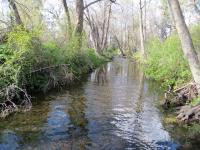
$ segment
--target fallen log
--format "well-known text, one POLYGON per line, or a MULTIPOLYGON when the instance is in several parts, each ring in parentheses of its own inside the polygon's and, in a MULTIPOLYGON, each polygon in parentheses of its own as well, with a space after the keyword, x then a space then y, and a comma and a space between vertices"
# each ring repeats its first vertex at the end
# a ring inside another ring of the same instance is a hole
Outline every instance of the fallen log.
POLYGON ((186 105, 186 104, 192 102, 190 101, 198 97, 198 93, 196 84, 193 82, 191 82, 187 84, 174 90, 170 90, 173 88, 169 87, 169 90, 165 92, 165 100, 163 106, 166 110, 167 109, 170 107, 174 107, 179 108, 177 113, 177 117, 178 122, 188 123, 192 122, 196 122, 200 123, 200 103, 195 106, 186 105))
POLYGON ((188 87, 188 86, 195 85, 195 83, 193 82, 191 82, 187 84, 175 89, 174 92, 176 93, 188 87))
POLYGON ((197 105, 193 107, 191 106, 186 106, 182 107, 180 111, 179 112, 178 116, 175 118, 177 118, 179 122, 186 122, 184 123, 196 122, 200 123, 200 105, 197 105))
POLYGON ((175 107, 179 106, 183 106, 187 103, 185 102, 190 102, 190 101, 198 96, 198 92, 196 86, 197 85, 193 82, 190 83, 185 85, 174 90, 173 91, 171 87, 170 86, 169 90, 165 92, 165 100, 163 106, 165 106, 165 108, 169 108, 171 106, 175 107))

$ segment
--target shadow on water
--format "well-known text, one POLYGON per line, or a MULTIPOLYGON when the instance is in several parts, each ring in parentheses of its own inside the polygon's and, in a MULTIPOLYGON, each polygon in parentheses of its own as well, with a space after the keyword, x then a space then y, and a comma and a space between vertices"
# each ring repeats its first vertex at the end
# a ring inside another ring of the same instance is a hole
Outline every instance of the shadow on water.
POLYGON ((174 150, 178 148, 179 144, 173 140, 168 132, 164 129, 159 111, 156 107, 154 102, 160 97, 158 91, 154 87, 158 85, 147 80, 146 79, 136 63, 130 62, 125 59, 117 58, 112 62, 107 64, 96 70, 88 76, 88 79, 78 84, 80 86, 74 86, 68 89, 64 89, 60 92, 52 93, 42 98, 39 98, 31 111, 26 113, 17 113, 1 121, 0 128, 0 149, 11 150, 20 149, 64 150, 68 149, 77 150, 83 150, 87 149, 96 150, 101 150, 137 149, 141 150, 152 149, 158 149, 162 150, 167 149, 174 150))

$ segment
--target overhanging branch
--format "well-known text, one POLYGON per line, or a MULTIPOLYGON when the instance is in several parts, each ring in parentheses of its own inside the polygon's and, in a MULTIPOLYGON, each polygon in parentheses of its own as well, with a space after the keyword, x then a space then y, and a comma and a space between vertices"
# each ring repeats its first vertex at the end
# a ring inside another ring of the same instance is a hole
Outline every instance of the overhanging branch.
POLYGON ((96 0, 86 5, 84 8, 85 9, 94 4, 103 0, 96 0))
MULTIPOLYGON (((94 4, 103 0, 96 0, 86 5, 84 8, 85 9, 94 4)), ((110 0, 111 3, 116 3, 116 0, 110 0)))

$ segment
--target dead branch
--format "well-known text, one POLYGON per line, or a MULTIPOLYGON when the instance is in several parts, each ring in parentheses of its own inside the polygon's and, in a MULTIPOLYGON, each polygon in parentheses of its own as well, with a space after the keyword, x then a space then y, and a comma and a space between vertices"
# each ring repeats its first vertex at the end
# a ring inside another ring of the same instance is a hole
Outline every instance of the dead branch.
POLYGON ((0 96, 1 98, 5 98, 5 101, 2 103, 0 103, 0 116, 1 118, 5 118, 7 116, 12 113, 20 110, 25 111, 27 111, 31 109, 32 105, 31 101, 31 97, 27 94, 26 90, 23 89, 13 84, 5 88, 0 91, 0 96), (16 98, 22 102, 18 105, 15 103, 16 99, 14 98, 18 97, 16 98), (18 95, 20 94, 21 96, 18 95))
POLYGON ((66 67, 70 66, 67 64, 60 64, 58 65, 50 66, 42 68, 32 71, 30 72, 33 73, 40 72, 44 70, 51 69, 63 66, 66 67))
POLYGON ((181 107, 180 107, 180 111, 176 114, 178 114, 177 117, 176 117, 179 122, 189 123, 192 122, 196 122, 200 123, 200 104, 198 104, 195 106, 184 105, 187 103, 185 102, 189 102, 193 99, 197 98, 198 96, 197 85, 193 82, 191 82, 187 84, 174 90, 175 91, 169 90, 165 94, 165 101, 164 106, 166 106, 167 104, 168 107, 174 103, 174 106, 183 106, 181 107))

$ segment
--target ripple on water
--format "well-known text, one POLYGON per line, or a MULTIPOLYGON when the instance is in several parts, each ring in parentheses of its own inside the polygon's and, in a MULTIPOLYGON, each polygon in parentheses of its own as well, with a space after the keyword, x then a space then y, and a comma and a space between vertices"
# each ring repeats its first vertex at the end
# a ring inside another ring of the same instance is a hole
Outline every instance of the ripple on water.
MULTIPOLYGON (((23 128, 31 125, 38 127, 37 135, 33 137, 34 134, 28 130, 26 132, 22 130, 15 132, 15 128, 10 126, 1 128, 0 142, 0 149, 13 150, 18 148, 27 150, 30 149, 55 150, 64 150, 68 149, 79 150, 85 149, 96 150, 143 150, 154 149, 163 150, 167 149, 171 150, 175 150, 179 145, 171 139, 170 135, 163 127, 159 111, 155 106, 154 102, 158 97, 158 93, 149 87, 148 80, 145 79, 137 66, 133 63, 123 59, 118 59, 113 62, 101 67, 93 72, 83 84, 78 87, 73 87, 60 94, 50 95, 54 98, 44 107, 34 106, 34 109, 39 111, 33 111, 27 116, 33 120, 25 120, 23 128), (29 138, 24 138, 28 135, 29 138)), ((18 113, 19 118, 24 116, 18 113)))

